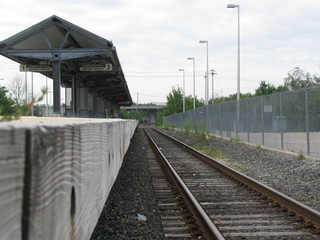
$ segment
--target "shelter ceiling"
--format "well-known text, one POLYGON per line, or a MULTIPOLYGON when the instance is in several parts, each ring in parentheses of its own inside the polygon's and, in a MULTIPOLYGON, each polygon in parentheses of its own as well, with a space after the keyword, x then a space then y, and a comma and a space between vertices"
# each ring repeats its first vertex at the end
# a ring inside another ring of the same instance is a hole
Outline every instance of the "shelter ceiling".
MULTIPOLYGON (((59 61, 61 65, 61 84, 65 87, 71 87, 72 77, 76 76, 77 80, 83 85, 87 86, 89 90, 95 92, 99 95, 113 102, 119 103, 121 105, 129 105, 133 103, 130 94, 117 54, 116 49, 111 41, 107 40, 56 16, 52 16, 5 40, 0 43, 0 54, 9 58, 23 65, 33 65, 38 66, 51 65, 53 61, 59 61), (83 66, 104 66, 111 63, 112 70, 100 70, 97 68, 91 71, 82 69, 83 66)), ((42 70, 36 71, 52 79, 52 71, 42 70)))

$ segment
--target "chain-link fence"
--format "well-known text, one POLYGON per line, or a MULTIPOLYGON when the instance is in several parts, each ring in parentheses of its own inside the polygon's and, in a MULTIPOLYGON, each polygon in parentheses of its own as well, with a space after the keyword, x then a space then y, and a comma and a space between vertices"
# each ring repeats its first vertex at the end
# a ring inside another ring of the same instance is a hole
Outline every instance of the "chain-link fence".
POLYGON ((274 148, 313 156, 320 157, 320 88, 312 88, 261 96, 240 100, 239 105, 239 114, 237 114, 237 101, 226 102, 205 106, 182 113, 164 117, 164 125, 172 125, 180 129, 188 131, 203 131, 230 138, 235 138, 258 145, 262 145, 274 148))

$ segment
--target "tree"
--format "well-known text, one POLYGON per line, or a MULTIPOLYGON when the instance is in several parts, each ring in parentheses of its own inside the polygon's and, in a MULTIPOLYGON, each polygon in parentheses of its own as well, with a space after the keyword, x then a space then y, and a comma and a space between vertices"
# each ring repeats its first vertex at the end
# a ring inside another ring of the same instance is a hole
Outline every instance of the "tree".
POLYGON ((172 90, 167 97, 167 104, 165 108, 164 107, 164 112, 166 116, 181 112, 183 111, 183 92, 181 88, 179 87, 178 86, 176 90, 174 86, 172 89, 172 90))
POLYGON ((277 91, 277 89, 273 84, 267 83, 265 82, 267 81, 261 81, 259 86, 255 91, 255 96, 259 96, 264 95, 271 94, 277 91))
MULTIPOLYGON (((166 116, 172 115, 178 113, 183 112, 183 90, 178 85, 177 88, 173 87, 172 90, 167 97, 167 102, 166 107, 165 107, 157 113, 156 123, 157 127, 163 124, 163 117, 166 116)), ((193 109, 193 97, 190 95, 186 96, 185 97, 185 110, 187 111, 193 109)), ((198 100, 196 96, 195 101, 195 106, 196 108, 200 107, 204 105, 204 101, 202 99, 198 100)))
POLYGON ((21 106, 25 101, 25 84, 23 80, 23 79, 18 76, 17 76, 9 83, 8 88, 10 94, 18 106, 21 106))
POLYGON ((289 71, 286 78, 284 78, 284 86, 288 87, 289 90, 293 90, 303 88, 315 86, 320 84, 320 78, 318 75, 314 74, 313 75, 308 72, 306 72, 302 69, 299 67, 295 67, 293 70, 289 71))
MULTIPOLYGON (((235 93, 236 94, 231 94, 228 96, 223 97, 225 96, 223 96, 214 98, 214 103, 219 103, 224 102, 237 100, 237 94, 235 93)), ((254 96, 252 94, 248 92, 249 93, 240 93, 240 99, 244 99, 249 98, 254 96)), ((209 103, 212 104, 212 99, 211 100, 210 98, 209 103)))
MULTIPOLYGON (((167 102, 166 106, 163 110, 164 117, 165 116, 171 115, 173 114, 183 112, 183 93, 182 89, 178 86, 177 89, 173 86, 172 90, 167 97, 167 102)), ((185 101, 186 111, 189 110, 193 109, 193 98, 190 94, 189 96, 185 96, 185 101)), ((195 108, 200 107, 204 105, 203 101, 196 98, 195 101, 195 108)))
POLYGON ((7 96, 8 90, 3 86, 1 86, 0 89, 0 115, 3 116, 10 115, 14 114, 16 109, 15 105, 15 101, 9 97, 7 96))
POLYGON ((257 96, 266 95, 278 92, 287 91, 289 90, 288 86, 283 85, 279 85, 277 88, 275 85, 268 83, 267 84, 265 80, 261 81, 259 86, 255 91, 255 92, 254 96, 257 96))

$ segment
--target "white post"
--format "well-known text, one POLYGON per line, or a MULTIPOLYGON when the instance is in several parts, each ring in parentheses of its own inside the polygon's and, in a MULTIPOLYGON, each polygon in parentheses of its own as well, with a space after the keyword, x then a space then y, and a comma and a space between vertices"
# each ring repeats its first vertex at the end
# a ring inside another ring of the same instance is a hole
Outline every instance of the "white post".
POLYGON ((183 73, 183 112, 185 112, 185 70, 183 69, 178 69, 178 71, 182 71, 183 73))
MULTIPOLYGON (((33 72, 31 72, 31 100, 32 102, 34 98, 33 93, 33 72)), ((31 116, 34 116, 34 110, 33 105, 32 103, 31 110, 31 116)))
POLYGON ((48 87, 48 81, 46 76, 46 92, 47 90, 46 97, 46 116, 47 118, 49 114, 48 113, 48 96, 49 92, 48 87))
POLYGON ((195 109, 195 58, 188 57, 187 60, 193 60, 193 109, 195 109))

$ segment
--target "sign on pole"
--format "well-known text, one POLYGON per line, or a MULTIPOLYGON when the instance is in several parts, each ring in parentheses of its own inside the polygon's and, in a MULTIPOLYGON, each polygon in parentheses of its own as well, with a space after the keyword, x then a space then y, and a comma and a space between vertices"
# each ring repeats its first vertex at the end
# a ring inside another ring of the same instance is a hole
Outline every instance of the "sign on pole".
POLYGON ((20 71, 23 72, 37 72, 52 71, 52 65, 48 64, 44 65, 20 65, 20 71))
POLYGON ((85 64, 87 65, 83 65, 80 67, 80 71, 112 71, 112 64, 85 64))

